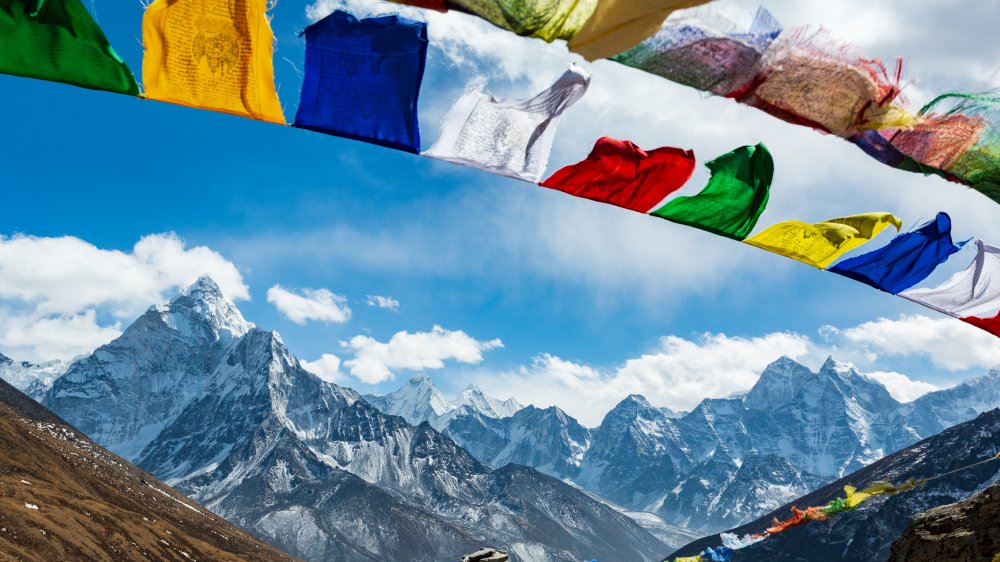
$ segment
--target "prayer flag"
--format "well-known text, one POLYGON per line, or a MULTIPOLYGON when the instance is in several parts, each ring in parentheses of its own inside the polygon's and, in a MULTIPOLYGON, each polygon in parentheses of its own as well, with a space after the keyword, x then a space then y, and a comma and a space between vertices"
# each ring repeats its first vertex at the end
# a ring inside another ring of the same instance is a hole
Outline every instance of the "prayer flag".
POLYGON ((305 76, 294 126, 416 153, 420 150, 420 140, 417 116, 417 102, 425 64, 428 43, 426 24, 396 15, 381 16, 359 20, 349 13, 338 10, 306 29, 305 76))
POLYGON ((888 226, 892 225, 899 229, 902 222, 890 213, 882 212, 848 216, 814 224, 809 224, 798 221, 790 221, 776 224, 757 235, 743 241, 748 244, 794 259, 821 269, 826 268, 841 255, 867 242, 888 226))
POLYGON ((275 88, 272 61, 272 47, 273 37, 266 14, 267 0, 155 0, 147 8, 143 18, 143 41, 146 53, 143 62, 143 78, 146 97, 190 107, 212 110, 281 124, 285 122, 275 88))
POLYGON ((695 166, 695 158, 691 151, 668 147, 659 148, 646 152, 631 142, 602 137, 596 143, 587 159, 561 169, 540 185, 577 196, 643 213, 647 212, 671 193, 683 186, 692 174, 695 166))
POLYGON ((755 226, 768 201, 770 184, 773 178, 774 165, 771 155, 762 143, 755 146, 744 146, 721 156, 705 164, 711 170, 711 177, 706 187, 698 195, 677 197, 651 213, 655 216, 737 240, 744 240, 755 226))
POLYGON ((82 87, 138 96, 139 90, 131 71, 113 49, 102 31, 80 0, 0 0, 0 73, 59 82, 82 87))
POLYGON ((711 0, 599 0, 593 12, 580 29, 569 40, 569 49, 591 61, 619 54, 635 46, 654 34, 673 11, 704 4, 711 0))
POLYGON ((949 256, 960 250, 966 241, 954 244, 951 237, 951 219, 946 213, 938 213, 935 219, 910 232, 898 235, 886 246, 871 252, 847 259, 831 267, 829 271, 848 277, 895 295, 915 285, 930 275, 938 265, 947 260, 949 256))
POLYGON ((590 76, 584 69, 574 63, 551 87, 532 98, 525 100, 500 99, 475 91, 468 92, 460 98, 445 117, 438 140, 423 154, 436 158, 531 182, 538 182, 545 169, 560 116, 570 106, 582 97, 589 84, 590 76))
MULTIPOLYGON (((499 27, 523 36, 537 37, 549 42, 559 39, 568 39, 576 34, 588 19, 599 4, 598 0, 450 0, 452 4, 459 6, 499 27)), ((601 4, 609 0, 600 0, 601 4)))
POLYGON ((612 60, 700 90, 723 96, 748 85, 762 68, 764 51, 783 30, 780 24, 765 8, 760 8, 748 31, 735 31, 736 24, 713 12, 695 17, 669 18, 655 34, 629 50, 614 56, 612 60))
POLYGON ((903 297, 930 308, 957 318, 972 317, 987 318, 997 314, 1000 309, 1000 249, 976 240, 977 255, 970 265, 937 287, 912 289, 899 293, 903 297))

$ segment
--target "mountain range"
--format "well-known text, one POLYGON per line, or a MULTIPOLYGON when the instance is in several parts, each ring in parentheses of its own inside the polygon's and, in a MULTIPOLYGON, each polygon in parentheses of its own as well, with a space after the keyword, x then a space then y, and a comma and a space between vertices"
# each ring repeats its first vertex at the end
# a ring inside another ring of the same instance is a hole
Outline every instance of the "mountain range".
POLYGON ((204 276, 167 304, 153 306, 112 342, 69 364, 32 365, 1 358, 0 376, 11 378, 84 433, 220 514, 286 551, 310 560, 337 558, 369 560, 406 556, 437 560, 489 544, 525 560, 656 559, 698 536, 747 523, 785 503, 1000 404, 1000 370, 902 405, 880 383, 850 366, 829 358, 817 372, 785 357, 766 367, 753 389, 742 395, 703 401, 689 413, 653 406, 639 394, 624 398, 595 428, 586 428, 558 407, 540 408, 490 397, 473 385, 449 400, 422 374, 385 396, 364 395, 321 379, 302 367, 277 335, 248 323, 212 280, 204 276))
POLYGON ((36 562, 70 560, 144 561, 148 560, 289 561, 293 559, 267 545, 91 441, 75 429, 5 382, 0 380, 0 559, 36 562))
MULTIPOLYGON (((442 426, 442 431, 487 465, 523 464, 586 489, 630 510, 654 513, 672 525, 708 533, 745 523, 819 486, 860 469, 893 452, 1000 405, 1000 371, 994 370, 955 387, 930 393, 905 405, 893 399, 882 384, 852 367, 829 358, 816 373, 789 358, 781 358, 767 367, 751 390, 740 396, 704 400, 690 412, 682 413, 654 406, 639 394, 627 397, 608 413, 597 428, 586 428, 560 408, 525 407, 506 418, 482 412, 458 412, 442 426)), ((397 411, 426 412, 419 399, 440 394, 427 377, 413 378, 401 391, 377 398, 397 411)))
MULTIPOLYGON (((930 480, 914 489, 891 496, 874 496, 854 510, 793 528, 736 551, 734 562, 761 560, 788 562, 807 560, 811 562, 879 562, 887 560, 894 543, 917 515, 931 508, 963 500, 997 484, 1000 479, 1000 459, 968 467, 974 463, 995 457, 1000 449, 1000 409, 994 409, 877 461, 862 469, 782 506, 754 521, 728 532, 739 537, 760 532, 772 525, 773 518, 785 519, 790 516, 792 505, 802 508, 825 505, 833 499, 844 496, 843 486, 850 484, 860 489, 877 481, 900 482, 910 477, 930 480)), ((692 556, 723 543, 722 535, 712 535, 698 540, 677 551, 673 556, 692 556)), ((901 557, 894 560, 989 561, 995 552, 988 558, 953 556, 929 557, 925 551, 922 558, 901 557)), ((996 500, 984 495, 966 504, 969 509, 984 509, 988 504, 996 514, 996 500)), ((990 521, 972 522, 968 533, 977 528, 996 536, 996 519, 990 521)), ((897 550, 897 557, 906 546, 901 543, 897 550)), ((980 538, 990 540, 988 533, 980 538)), ((912 535, 907 539, 912 544, 912 535)))
POLYGON ((243 526, 274 545, 307 560, 449 559, 487 544, 511 552, 517 559, 545 561, 591 559, 651 560, 672 549, 630 517, 566 483, 519 464, 490 469, 428 423, 413 425, 401 417, 383 413, 353 390, 327 382, 304 369, 275 332, 262 330, 247 322, 211 279, 203 277, 167 304, 151 307, 115 340, 73 363, 43 397, 43 404, 102 445, 128 459, 229 520, 243 526))

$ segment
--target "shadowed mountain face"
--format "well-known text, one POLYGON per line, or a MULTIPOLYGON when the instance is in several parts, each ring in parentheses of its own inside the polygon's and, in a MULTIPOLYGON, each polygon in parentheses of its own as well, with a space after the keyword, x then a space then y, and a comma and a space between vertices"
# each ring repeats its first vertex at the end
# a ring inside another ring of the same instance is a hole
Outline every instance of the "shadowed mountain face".
POLYGON ((0 380, 0 552, 14 560, 47 562, 57 560, 162 560, 276 561, 293 559, 267 545, 96 444, 8 384, 0 380))
MULTIPOLYGON (((669 548, 633 520, 562 482, 524 466, 492 470, 426 422, 416 425, 378 410, 352 390, 323 381, 303 368, 275 333, 261 330, 246 322, 210 279, 204 278, 166 305, 153 307, 115 341, 73 364, 68 373, 56 381, 43 403, 95 432, 96 439, 198 500, 217 513, 297 555, 310 560, 445 560, 488 544, 503 549, 526 561, 565 561, 588 559, 652 560, 669 548)), ((468 403, 495 411, 516 406, 468 395, 468 403)))
POLYGON ((945 560, 959 562, 993 561, 1000 555, 1000 484, 996 484, 967 499, 957 503, 938 507, 916 516, 911 524, 892 546, 889 562, 936 562, 945 560))
MULTIPOLYGON (((735 552, 734 562, 764 560, 779 562, 808 560, 812 562, 880 562, 888 559, 891 547, 917 514, 938 506, 963 500, 1000 481, 1000 461, 993 461, 935 479, 912 490, 893 496, 875 496, 854 510, 837 515, 825 521, 816 521, 791 529, 735 552)), ((880 480, 899 482, 908 478, 925 478, 945 474, 978 461, 990 458, 1000 452, 1000 409, 995 409, 889 456, 779 508, 759 519, 730 531, 739 536, 761 532, 770 526, 774 517, 784 519, 791 515, 790 507, 794 505, 800 508, 823 505, 844 494, 843 487, 848 484, 861 488, 880 480)), ((677 551, 674 556, 693 555, 723 542, 718 534, 694 542, 677 551)), ((958 560, 946 556, 935 560, 958 560)), ((996 520, 989 524, 996 528, 996 520)))

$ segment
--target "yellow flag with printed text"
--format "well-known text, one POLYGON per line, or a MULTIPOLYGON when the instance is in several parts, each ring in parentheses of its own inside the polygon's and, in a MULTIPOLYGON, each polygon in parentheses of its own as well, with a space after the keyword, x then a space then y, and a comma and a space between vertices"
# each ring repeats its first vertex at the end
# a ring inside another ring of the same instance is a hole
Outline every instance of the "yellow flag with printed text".
POLYGON ((748 244, 794 259, 821 269, 826 268, 843 254, 866 243, 888 226, 894 226, 898 230, 902 225, 901 221, 890 213, 881 212, 847 216, 813 224, 796 221, 789 221, 776 224, 768 228, 759 234, 743 241, 748 244))
POLYGON ((145 51, 143 63, 143 78, 146 98, 192 107, 222 112, 280 124, 285 123, 281 106, 275 89, 272 56, 273 35, 266 17, 266 0, 156 0, 147 7, 143 20, 143 40, 145 51))

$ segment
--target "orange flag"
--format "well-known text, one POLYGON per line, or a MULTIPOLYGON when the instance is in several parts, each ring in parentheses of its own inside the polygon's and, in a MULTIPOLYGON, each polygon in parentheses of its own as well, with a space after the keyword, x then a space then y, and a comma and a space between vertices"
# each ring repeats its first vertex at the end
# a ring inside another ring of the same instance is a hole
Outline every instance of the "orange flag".
POLYGON ((143 20, 143 40, 144 44, 143 77, 146 97, 196 108, 212 110, 281 124, 285 122, 274 84, 272 57, 273 36, 266 16, 266 0, 155 0, 146 10, 143 20))

